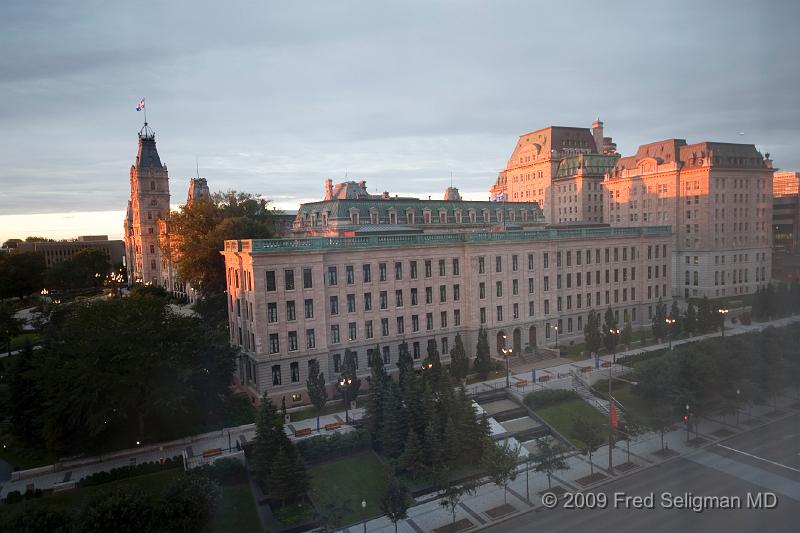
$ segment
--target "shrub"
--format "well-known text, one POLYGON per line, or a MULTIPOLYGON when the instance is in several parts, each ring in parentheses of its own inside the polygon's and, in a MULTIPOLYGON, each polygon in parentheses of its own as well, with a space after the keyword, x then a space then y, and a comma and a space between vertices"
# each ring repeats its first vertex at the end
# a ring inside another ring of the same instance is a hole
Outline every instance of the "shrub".
POLYGON ((213 463, 202 467, 197 470, 205 474, 212 480, 221 485, 230 485, 240 483, 247 480, 247 475, 245 467, 243 463, 237 459, 233 458, 225 458, 217 460, 213 463))
POLYGON ((309 462, 316 462, 343 456, 348 455, 360 450, 370 447, 371 443, 370 437, 368 431, 364 429, 357 429, 357 430, 345 433, 335 433, 331 435, 315 437, 298 441, 296 444, 300 453, 305 460, 309 462))
POLYGON ((6 531, 18 533, 68 533, 72 530, 73 516, 68 510, 42 505, 28 503, 9 512, 7 510, 0 514, 0 531, 6 531))
POLYGON ((215 512, 220 495, 219 487, 206 476, 201 473, 192 472, 180 476, 167 486, 161 497, 162 504, 159 510, 159 523, 160 529, 178 533, 192 533, 206 530, 209 523, 215 512))
POLYGON ((533 410, 540 409, 547 406, 579 398, 576 392, 571 390, 551 389, 532 392, 526 395, 524 399, 524 403, 533 410))
POLYGON ((169 469, 182 467, 182 462, 180 456, 176 456, 171 458, 167 458, 162 465, 160 462, 150 462, 144 463, 134 466, 115 468, 108 471, 98 472, 90 475, 79 481, 78 486, 81 487, 98 485, 131 477, 154 473, 169 469))
POLYGON ((81 531, 89 533, 95 532, 100 533, 112 531, 119 533, 146 531, 152 530, 154 514, 153 505, 140 492, 130 488, 120 488, 110 492, 102 492, 89 501, 82 511, 78 521, 81 531))

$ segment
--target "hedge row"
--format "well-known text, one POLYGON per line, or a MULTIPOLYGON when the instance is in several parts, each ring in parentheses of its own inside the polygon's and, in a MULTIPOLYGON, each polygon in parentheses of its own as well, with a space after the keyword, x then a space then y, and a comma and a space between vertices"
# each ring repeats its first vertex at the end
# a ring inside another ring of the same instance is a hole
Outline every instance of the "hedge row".
POLYGON ((98 485, 131 477, 154 473, 169 469, 178 468, 182 468, 182 461, 179 455, 171 458, 167 458, 163 464, 159 462, 148 462, 135 465, 111 469, 110 471, 97 472, 86 477, 79 481, 78 486, 81 487, 98 485))
POLYGON ((308 462, 317 462, 347 455, 366 448, 370 447, 371 443, 369 433, 363 429, 357 429, 357 430, 345 433, 335 433, 328 436, 321 436, 297 441, 296 444, 303 458, 308 462))

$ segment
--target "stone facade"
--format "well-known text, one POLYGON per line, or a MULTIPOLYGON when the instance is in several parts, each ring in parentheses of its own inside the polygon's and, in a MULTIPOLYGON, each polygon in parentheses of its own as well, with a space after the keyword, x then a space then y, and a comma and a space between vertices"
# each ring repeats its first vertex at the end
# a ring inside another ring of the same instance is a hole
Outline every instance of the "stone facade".
POLYGON ((345 237, 328 237, 227 241, 224 250, 229 299, 228 304, 231 343, 242 348, 235 378, 253 399, 266 392, 278 401, 284 396, 289 406, 308 403, 305 387, 309 360, 318 360, 329 384, 335 383, 346 348, 357 352, 360 375, 368 375, 367 350, 379 349, 390 372, 396 370, 399 343, 406 342, 417 365, 425 358, 428 341, 435 341, 445 361, 458 333, 473 358, 479 327, 487 328, 493 355, 497 355, 503 334, 520 357, 533 356, 537 348, 556 344, 554 325, 559 325, 559 343, 581 342, 587 313, 612 307, 622 324, 627 317, 634 325, 647 326, 659 300, 670 302, 673 235, 669 226, 625 228, 593 227, 579 228, 544 228, 516 231, 461 231, 345 237))
POLYGON ((48 268, 56 264, 70 259, 78 252, 84 249, 98 249, 104 252, 111 265, 123 264, 125 253, 124 242, 120 240, 109 240, 107 235, 95 235, 93 236, 79 236, 76 240, 48 242, 20 242, 16 248, 16 252, 35 252, 43 255, 48 268))
POLYGON ((769 281, 771 274, 772 250, 772 165, 768 157, 763 157, 753 145, 707 142, 688 145, 684 139, 670 139, 640 146, 636 155, 622 158, 607 174, 603 183, 605 221, 613 226, 659 225, 668 224, 674 227, 673 296, 685 298, 732 296, 753 293, 757 287, 769 281))

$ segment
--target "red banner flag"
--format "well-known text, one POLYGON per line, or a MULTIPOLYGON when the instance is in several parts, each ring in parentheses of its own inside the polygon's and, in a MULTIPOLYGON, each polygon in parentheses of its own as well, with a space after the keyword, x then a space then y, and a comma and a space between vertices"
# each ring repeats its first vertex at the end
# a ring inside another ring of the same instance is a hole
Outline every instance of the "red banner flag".
POLYGON ((617 411, 614 403, 612 401, 610 409, 611 424, 614 429, 618 428, 618 422, 617 411))

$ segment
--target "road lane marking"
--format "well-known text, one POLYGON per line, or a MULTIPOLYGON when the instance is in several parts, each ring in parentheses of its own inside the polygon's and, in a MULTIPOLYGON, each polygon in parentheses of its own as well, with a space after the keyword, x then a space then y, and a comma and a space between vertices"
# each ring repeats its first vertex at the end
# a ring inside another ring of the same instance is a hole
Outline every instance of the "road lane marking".
POLYGON ((759 460, 784 468, 788 469, 795 472, 800 473, 800 469, 795 468, 764 458, 742 451, 721 444, 717 444, 717 446, 721 447, 734 452, 759 460))

